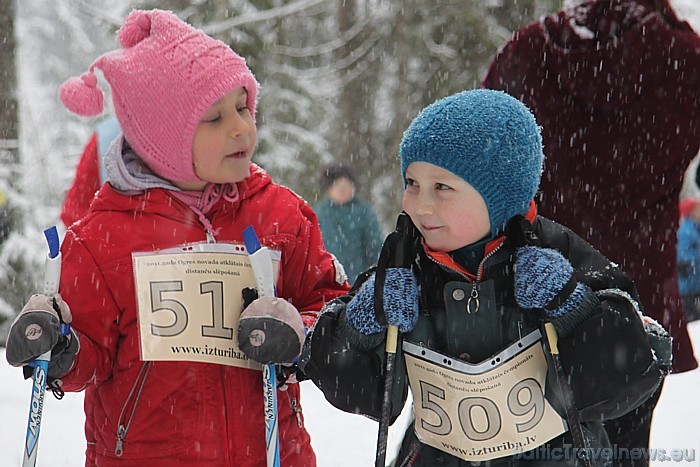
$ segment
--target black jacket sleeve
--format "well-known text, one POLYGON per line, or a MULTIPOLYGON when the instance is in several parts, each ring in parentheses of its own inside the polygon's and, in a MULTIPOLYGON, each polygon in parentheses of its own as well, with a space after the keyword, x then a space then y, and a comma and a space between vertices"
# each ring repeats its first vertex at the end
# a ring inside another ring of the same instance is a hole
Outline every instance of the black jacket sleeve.
POLYGON ((639 406, 655 391, 665 374, 655 359, 641 317, 641 311, 636 289, 631 279, 590 245, 570 230, 546 219, 538 218, 538 229, 547 246, 560 250, 571 262, 577 279, 588 286, 595 293, 596 311, 590 317, 578 324, 570 335, 559 339, 559 347, 561 360, 573 391, 582 421, 605 420, 619 417, 639 406))
MULTIPOLYGON (((328 402, 342 411, 364 415, 376 420, 380 417, 383 398, 385 357, 384 352, 384 339, 377 340, 374 348, 364 351, 351 344, 339 329, 343 326, 343 317, 346 306, 353 295, 348 295, 334 300, 328 303, 307 336, 299 365, 299 369, 304 377, 310 379, 323 393, 328 402)), ((400 413, 407 395, 404 366, 400 365, 394 376, 392 404, 392 423, 400 413)))

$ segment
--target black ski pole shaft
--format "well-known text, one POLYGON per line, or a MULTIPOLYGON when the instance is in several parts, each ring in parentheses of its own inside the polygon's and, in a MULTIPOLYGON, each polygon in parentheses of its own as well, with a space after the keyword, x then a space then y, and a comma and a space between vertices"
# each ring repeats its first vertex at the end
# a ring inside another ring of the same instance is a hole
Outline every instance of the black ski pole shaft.
POLYGON ((385 350, 386 354, 385 377, 383 399, 381 415, 379 422, 379 429, 375 467, 385 467, 385 463, 388 437, 388 430, 391 418, 392 406, 392 394, 394 374, 396 351, 398 339, 398 326, 388 325, 385 350))
POLYGON ((581 424, 576 407, 572 389, 568 383, 567 378, 562 365, 558 349, 558 336, 554 325, 550 322, 546 322, 544 326, 550 352, 556 372, 558 384, 563 397, 566 414, 575 447, 579 448, 578 453, 578 459, 584 467, 592 467, 591 461, 585 440, 581 424))

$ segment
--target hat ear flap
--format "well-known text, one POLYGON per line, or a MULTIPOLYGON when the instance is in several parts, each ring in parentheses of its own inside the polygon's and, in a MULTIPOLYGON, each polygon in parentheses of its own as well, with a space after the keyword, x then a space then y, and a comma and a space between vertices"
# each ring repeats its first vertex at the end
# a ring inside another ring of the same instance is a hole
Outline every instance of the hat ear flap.
POLYGON ((122 26, 117 33, 117 39, 124 49, 135 45, 144 39, 150 36, 151 30, 151 18, 147 11, 134 10, 126 17, 122 26))
POLYGON ((103 92, 97 85, 97 78, 92 69, 78 77, 74 77, 65 82, 59 89, 59 97, 64 106, 73 113, 83 116, 94 116, 102 113, 103 109, 103 92))

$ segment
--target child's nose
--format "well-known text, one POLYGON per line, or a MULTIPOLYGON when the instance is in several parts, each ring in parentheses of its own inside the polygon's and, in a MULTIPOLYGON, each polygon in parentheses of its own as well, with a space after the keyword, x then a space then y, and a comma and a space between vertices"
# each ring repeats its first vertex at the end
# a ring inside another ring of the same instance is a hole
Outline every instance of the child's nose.
POLYGON ((248 127, 248 123, 238 114, 237 114, 232 117, 232 120, 229 129, 229 136, 232 138, 236 138, 241 136, 247 131, 248 127))
POLYGON ((430 195, 419 194, 416 200, 416 214, 423 215, 432 214, 434 207, 434 201, 430 195))

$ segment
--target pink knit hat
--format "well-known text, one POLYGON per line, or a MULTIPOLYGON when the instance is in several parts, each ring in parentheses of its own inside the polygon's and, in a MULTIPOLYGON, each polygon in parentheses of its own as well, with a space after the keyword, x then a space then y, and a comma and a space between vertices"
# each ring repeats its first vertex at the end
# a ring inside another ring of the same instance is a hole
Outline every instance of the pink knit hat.
POLYGON ((82 76, 69 79, 59 89, 60 100, 71 112, 84 116, 99 115, 103 110, 103 95, 93 70, 99 67, 111 87, 115 112, 125 137, 134 150, 156 174, 172 181, 201 181, 194 172, 192 154, 195 129, 201 118, 211 105, 233 90, 242 87, 247 90, 247 105, 254 118, 258 83, 242 58, 223 42, 214 39, 187 24, 168 11, 156 10, 145 11, 133 10, 125 19, 116 36, 122 48, 105 54, 97 58, 82 76))

